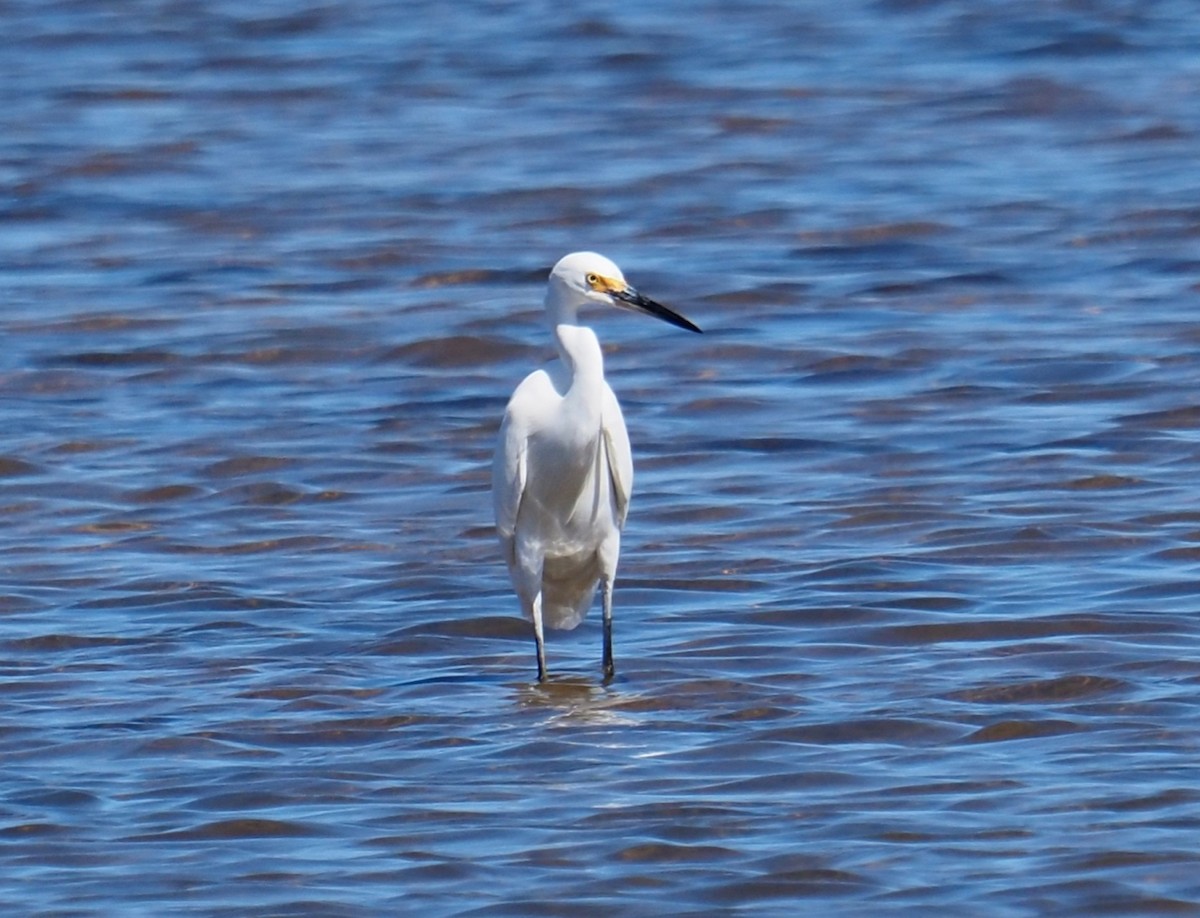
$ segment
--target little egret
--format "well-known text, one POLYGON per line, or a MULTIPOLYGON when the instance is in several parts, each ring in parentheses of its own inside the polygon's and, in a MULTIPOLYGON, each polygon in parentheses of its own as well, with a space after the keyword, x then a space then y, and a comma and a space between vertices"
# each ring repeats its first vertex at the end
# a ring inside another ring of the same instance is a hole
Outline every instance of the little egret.
POLYGON ((612 261, 589 251, 564 256, 551 271, 544 305, 560 360, 527 376, 511 397, 502 422, 493 467, 493 493, 498 534, 512 581, 526 618, 532 622, 536 646, 539 682, 546 679, 544 628, 573 629, 582 621, 600 585, 603 605, 603 667, 606 678, 613 676, 612 627, 612 590, 619 557, 620 533, 626 518, 633 481, 632 455, 623 416, 616 397, 605 380, 601 348, 593 329, 578 322, 578 309, 593 302, 644 313, 697 333, 702 330, 683 316, 635 291, 612 261))

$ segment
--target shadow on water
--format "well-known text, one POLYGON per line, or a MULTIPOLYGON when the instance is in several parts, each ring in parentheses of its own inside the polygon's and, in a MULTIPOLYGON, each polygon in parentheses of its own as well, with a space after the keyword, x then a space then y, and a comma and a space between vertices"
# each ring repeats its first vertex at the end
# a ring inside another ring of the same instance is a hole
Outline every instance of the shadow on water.
POLYGON ((631 725, 639 722, 622 709, 634 695, 621 689, 621 678, 619 673, 610 681, 598 676, 551 673, 545 681, 509 685, 511 697, 517 707, 526 712, 540 712, 548 715, 547 723, 554 726, 607 725, 631 725))

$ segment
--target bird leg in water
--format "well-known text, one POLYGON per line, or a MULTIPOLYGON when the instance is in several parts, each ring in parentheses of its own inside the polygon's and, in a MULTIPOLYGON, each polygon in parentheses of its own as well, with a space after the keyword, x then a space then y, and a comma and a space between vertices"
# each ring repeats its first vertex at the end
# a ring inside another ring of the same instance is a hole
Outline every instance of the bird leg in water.
POLYGON ((606 679, 612 678, 615 671, 613 656, 612 623, 612 590, 613 586, 611 577, 605 577, 602 582, 603 612, 603 671, 606 679))
POLYGON ((604 377, 602 349, 592 328, 579 323, 579 309, 595 303, 643 312, 695 333, 701 330, 684 317, 636 292, 612 261, 592 252, 575 252, 560 259, 551 272, 544 302, 560 361, 528 375, 517 387, 505 410, 493 463, 493 490, 497 530, 515 588, 535 628, 539 682, 547 679, 543 630, 544 568, 548 562, 561 572, 551 580, 550 625, 576 626, 594 597, 598 579, 604 582, 604 679, 613 677, 612 624, 612 587, 633 478, 631 447, 619 403, 604 377))
POLYGON ((540 591, 535 595, 532 605, 532 618, 536 648, 538 671, 538 682, 545 682, 547 674, 542 609, 542 597, 540 591))

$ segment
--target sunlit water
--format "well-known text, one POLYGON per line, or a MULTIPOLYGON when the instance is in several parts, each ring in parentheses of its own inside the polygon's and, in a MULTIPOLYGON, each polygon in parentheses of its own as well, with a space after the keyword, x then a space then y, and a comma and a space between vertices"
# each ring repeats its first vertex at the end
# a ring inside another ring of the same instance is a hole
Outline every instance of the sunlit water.
POLYGON ((1186 2, 727 4, 409 4, 52 3, 0 5, 5 103, 0 109, 0 328, 0 911, 11 915, 750 914, 1194 914, 1200 912, 1200 504, 1200 56, 1200 19, 1186 2), (492 537, 487 464, 507 394, 550 350, 538 309, 549 264, 580 247, 608 253, 641 288, 699 322, 703 338, 622 314, 595 316, 635 447, 638 475, 617 594, 617 680, 602 684, 598 617, 548 643, 552 682, 535 684, 533 650, 492 537))

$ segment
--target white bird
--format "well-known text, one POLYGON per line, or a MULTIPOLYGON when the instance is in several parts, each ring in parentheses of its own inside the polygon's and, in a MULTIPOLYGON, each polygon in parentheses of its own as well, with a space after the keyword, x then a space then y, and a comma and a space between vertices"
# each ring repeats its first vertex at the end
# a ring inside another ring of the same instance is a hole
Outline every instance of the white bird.
POLYGON ((561 258, 550 274, 544 306, 560 359, 528 375, 510 398, 500 431, 493 467, 493 493, 498 534, 512 581, 526 618, 532 622, 536 646, 539 682, 546 679, 544 628, 573 629, 583 620, 600 585, 603 604, 603 666, 605 677, 613 676, 612 629, 612 590, 633 480, 631 448, 620 406, 605 379, 601 348, 592 328, 578 323, 578 309, 594 303, 643 312, 695 333, 702 330, 681 315, 635 291, 612 261, 593 252, 577 252, 561 258))

